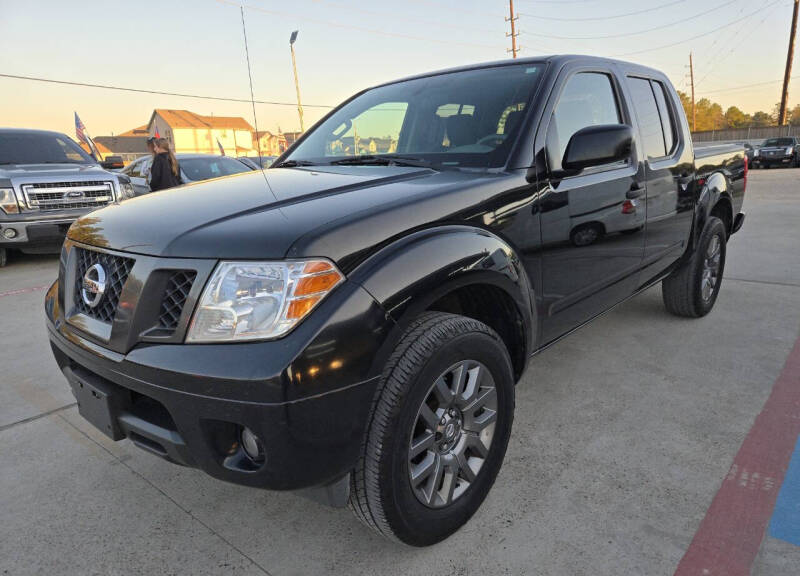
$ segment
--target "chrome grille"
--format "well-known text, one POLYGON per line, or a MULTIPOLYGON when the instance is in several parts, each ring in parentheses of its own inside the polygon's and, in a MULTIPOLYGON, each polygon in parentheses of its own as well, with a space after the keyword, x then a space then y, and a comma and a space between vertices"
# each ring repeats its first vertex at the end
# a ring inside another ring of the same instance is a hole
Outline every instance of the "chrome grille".
POLYGON ((77 182, 59 182, 26 184, 21 187, 28 209, 49 210, 56 210, 86 208, 95 208, 107 205, 114 200, 114 189, 113 182, 107 181, 81 181, 77 182))
POLYGON ((76 270, 74 296, 75 309, 79 312, 103 322, 111 322, 114 318, 122 290, 135 261, 133 259, 76 247, 76 270), (85 303, 81 294, 84 276, 89 268, 98 262, 106 272, 106 287, 102 298, 97 306, 93 308, 85 303))
POLYGON ((196 276, 196 272, 192 270, 181 270, 173 273, 168 282, 162 301, 159 318, 159 328, 164 330, 173 331, 177 328, 182 312, 184 306, 196 276))

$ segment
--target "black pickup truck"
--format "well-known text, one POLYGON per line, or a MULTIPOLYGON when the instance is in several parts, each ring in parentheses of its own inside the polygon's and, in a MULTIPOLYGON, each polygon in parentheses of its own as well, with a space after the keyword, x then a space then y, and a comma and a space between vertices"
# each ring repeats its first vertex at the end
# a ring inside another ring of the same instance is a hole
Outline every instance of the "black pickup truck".
POLYGON ((681 316, 700 317, 712 310, 721 286, 728 238, 742 226, 747 165, 742 147, 714 147, 695 153, 677 94, 663 73, 634 64, 583 56, 558 56, 469 66, 392 82, 359 93, 325 116, 269 169, 196 184, 99 210, 73 224, 62 252, 58 281, 47 291, 45 307, 53 353, 78 399, 80 414, 115 440, 126 438, 154 454, 231 482, 276 490, 301 489, 336 506, 349 505, 362 521, 383 535, 413 545, 430 545, 454 533, 481 505, 501 468, 514 417, 514 389, 532 355, 631 296, 661 281, 666 309, 681 316))

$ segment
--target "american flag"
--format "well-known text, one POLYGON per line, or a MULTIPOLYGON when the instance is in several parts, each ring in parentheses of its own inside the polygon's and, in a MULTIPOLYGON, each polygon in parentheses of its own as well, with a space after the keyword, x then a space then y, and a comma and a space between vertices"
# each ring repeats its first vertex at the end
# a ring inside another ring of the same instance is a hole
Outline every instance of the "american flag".
POLYGON ((77 112, 74 111, 76 138, 87 145, 93 158, 98 162, 101 160, 101 156, 98 150, 85 127, 85 126, 78 116, 77 112))

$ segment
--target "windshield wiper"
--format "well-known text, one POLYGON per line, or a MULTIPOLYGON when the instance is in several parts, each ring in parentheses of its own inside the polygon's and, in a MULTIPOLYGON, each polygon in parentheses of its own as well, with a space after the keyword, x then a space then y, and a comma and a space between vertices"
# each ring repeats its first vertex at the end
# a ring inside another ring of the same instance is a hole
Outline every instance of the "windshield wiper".
POLYGON ((390 155, 360 155, 330 162, 334 165, 387 165, 410 166, 432 168, 434 167, 434 163, 418 158, 390 155))
POLYGON ((273 165, 269 168, 288 168, 304 166, 312 166, 317 165, 317 163, 305 160, 287 160, 277 164, 273 165))

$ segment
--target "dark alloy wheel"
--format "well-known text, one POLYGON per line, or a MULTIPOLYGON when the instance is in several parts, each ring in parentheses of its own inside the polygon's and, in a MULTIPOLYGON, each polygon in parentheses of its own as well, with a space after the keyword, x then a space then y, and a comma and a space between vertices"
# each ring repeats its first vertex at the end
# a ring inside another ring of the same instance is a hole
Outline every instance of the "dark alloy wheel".
POLYGON ((352 475, 350 506, 361 521, 382 535, 413 546, 431 545, 452 535, 474 514, 488 493, 502 464, 512 426, 514 402, 514 377, 509 355, 501 338, 488 326, 471 318, 439 312, 427 312, 411 323, 388 362, 378 389, 360 461, 352 475))
POLYGON ((668 311, 676 315, 690 317, 700 317, 709 313, 714 305, 720 290, 725 264, 727 232, 724 223, 718 218, 711 216, 706 223, 691 257, 684 262, 662 281, 662 293, 664 304, 668 311))

